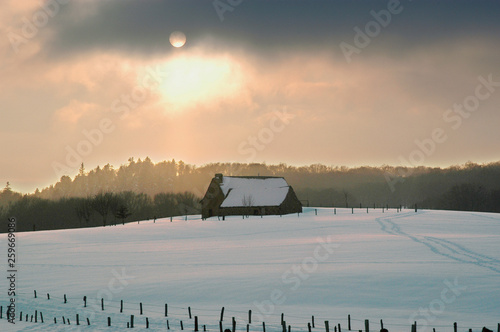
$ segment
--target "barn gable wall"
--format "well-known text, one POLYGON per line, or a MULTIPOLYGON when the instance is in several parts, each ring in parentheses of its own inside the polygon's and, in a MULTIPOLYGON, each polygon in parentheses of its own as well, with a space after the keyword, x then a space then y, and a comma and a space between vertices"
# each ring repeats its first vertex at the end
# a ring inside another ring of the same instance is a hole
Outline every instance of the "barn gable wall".
POLYGON ((220 215, 220 206, 224 199, 224 195, 220 187, 219 180, 214 177, 211 182, 204 197, 201 202, 202 206, 202 218, 204 219, 212 216, 216 216, 220 215))

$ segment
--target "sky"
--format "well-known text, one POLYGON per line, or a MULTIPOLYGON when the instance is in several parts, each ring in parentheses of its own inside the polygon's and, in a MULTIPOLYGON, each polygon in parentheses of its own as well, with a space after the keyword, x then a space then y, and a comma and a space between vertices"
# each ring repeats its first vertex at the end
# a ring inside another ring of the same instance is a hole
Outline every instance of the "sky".
POLYGON ((110 163, 117 168, 131 157, 142 158, 148 156, 155 162, 174 159, 197 165, 215 162, 257 162, 303 165, 318 163, 335 166, 390 165, 447 167, 470 161, 480 163, 499 161, 500 123, 500 26, 498 1, 319 1, 229 0, 193 1, 70 0, 24 1, 6 0, 0 6, 0 182, 9 182, 14 190, 27 193, 54 183, 63 175, 75 176, 82 161, 87 170, 110 163), (187 38, 183 47, 174 47, 169 38, 176 31, 187 38))

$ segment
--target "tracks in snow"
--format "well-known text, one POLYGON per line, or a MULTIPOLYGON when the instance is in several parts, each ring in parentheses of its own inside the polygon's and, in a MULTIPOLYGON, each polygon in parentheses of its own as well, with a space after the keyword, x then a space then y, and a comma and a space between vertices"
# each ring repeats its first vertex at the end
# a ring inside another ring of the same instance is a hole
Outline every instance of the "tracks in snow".
POLYGON ((380 226, 382 231, 391 235, 407 237, 413 241, 424 245, 436 254, 443 256, 461 263, 471 264, 488 269, 492 271, 500 274, 500 260, 475 252, 457 243, 445 239, 428 236, 415 236, 404 232, 398 224, 394 220, 405 218, 415 213, 404 213, 394 217, 375 218, 375 219, 380 226))

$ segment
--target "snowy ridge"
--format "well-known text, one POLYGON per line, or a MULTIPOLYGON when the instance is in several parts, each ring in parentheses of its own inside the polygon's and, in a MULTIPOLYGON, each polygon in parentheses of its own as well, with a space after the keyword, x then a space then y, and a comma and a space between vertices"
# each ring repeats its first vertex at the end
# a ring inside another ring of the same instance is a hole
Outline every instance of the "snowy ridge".
MULTIPOLYGON (((180 320, 184 322, 184 330, 193 330, 195 315, 199 318, 200 327, 206 325, 208 331, 217 331, 221 308, 225 307, 224 328, 230 327, 232 316, 237 320, 237 331, 245 331, 248 320, 248 310, 252 310, 251 331, 262 331, 262 321, 266 322, 267 331, 279 331, 281 312, 294 331, 307 331, 307 324, 314 314, 317 330, 324 330, 324 320, 330 321, 330 331, 338 323, 347 331, 347 316, 351 314, 352 330, 364 329, 364 320, 369 319, 371 330, 377 330, 381 318, 389 331, 408 331, 413 321, 418 321, 418 331, 453 331, 453 322, 458 322, 459 331, 480 331, 484 325, 495 331, 499 318, 498 314, 500 287, 500 214, 441 211, 389 211, 350 209, 316 209, 307 208, 299 215, 251 217, 244 220, 237 216, 230 216, 224 221, 213 218, 203 221, 197 216, 190 216, 187 222, 182 218, 166 219, 99 228, 17 233, 19 256, 15 326, 5 321, 6 291, 0 293, 0 303, 4 308, 4 316, 0 323, 0 331, 122 331, 131 315, 135 315, 135 327, 142 330, 147 316, 152 330, 165 330, 168 318, 171 331, 180 331, 180 320), (43 311, 44 324, 19 321, 20 311, 30 316, 43 311), (62 325, 62 316, 71 320, 71 325, 62 325), (83 295, 88 297, 88 308, 83 307, 83 295), (139 302, 144 304, 144 315, 139 314, 139 302), (77 312, 80 316, 80 326, 74 325, 77 312), (164 303, 168 303, 168 317, 164 316, 164 303), (100 307, 100 298, 106 303, 104 312, 100 307), (124 311, 120 314, 120 300, 124 300, 124 311), (107 317, 111 317, 112 326, 107 328, 107 317), (188 317, 188 306, 192 311, 193 319, 188 317), (38 298, 34 299, 33 290, 38 290, 38 298), (67 294, 68 302, 63 302, 63 294, 67 294), (90 318, 91 326, 86 326, 86 318, 90 318)), ((2 250, 6 251, 6 234, 0 237, 2 250)), ((7 291, 7 278, 1 278, 0 287, 7 291)))

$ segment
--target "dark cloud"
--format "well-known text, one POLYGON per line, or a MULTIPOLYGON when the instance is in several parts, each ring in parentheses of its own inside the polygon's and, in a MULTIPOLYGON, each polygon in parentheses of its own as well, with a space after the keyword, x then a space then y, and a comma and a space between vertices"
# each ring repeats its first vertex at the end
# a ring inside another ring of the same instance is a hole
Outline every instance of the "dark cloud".
MULTIPOLYGON (((338 48, 339 42, 353 43, 355 25, 364 30, 365 25, 374 19, 370 11, 378 12, 387 8, 389 1, 291 1, 245 0, 224 13, 221 21, 212 1, 177 0, 173 1, 150 1, 113 0, 90 2, 72 2, 61 7, 61 12, 54 19, 47 32, 46 53, 53 57, 65 56, 98 50, 116 50, 143 56, 153 56, 171 51, 167 36, 173 31, 180 30, 186 33, 189 47, 208 37, 214 42, 213 47, 241 46, 256 52, 318 48, 338 48)), ((374 52, 381 49, 386 52, 398 54, 422 44, 439 42, 457 38, 464 35, 497 37, 500 29, 498 16, 500 1, 401 1, 402 13, 392 16, 390 23, 377 38, 381 40, 369 51, 374 52), (390 41, 392 48, 387 50, 386 39, 390 41)), ((227 0, 219 1, 227 4, 227 0)))

